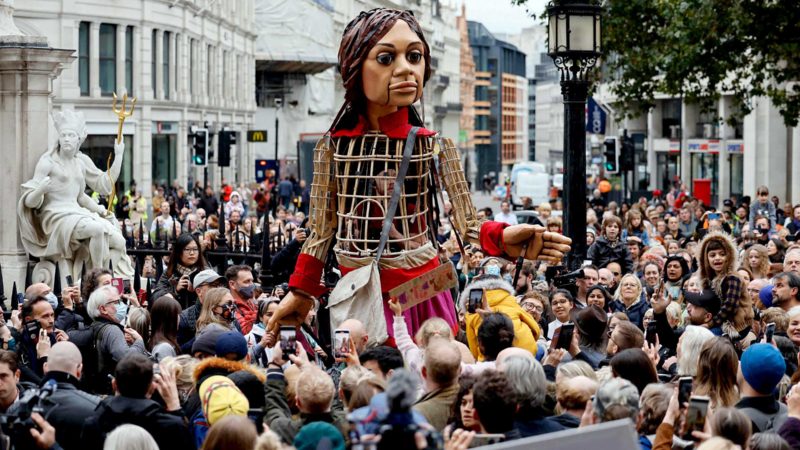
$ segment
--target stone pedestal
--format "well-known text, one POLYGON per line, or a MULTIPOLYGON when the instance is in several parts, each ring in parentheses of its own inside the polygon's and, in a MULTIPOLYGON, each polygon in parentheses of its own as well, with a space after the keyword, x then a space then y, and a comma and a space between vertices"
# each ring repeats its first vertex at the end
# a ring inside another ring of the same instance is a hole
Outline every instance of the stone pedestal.
POLYGON ((0 260, 5 297, 10 298, 12 283, 16 281, 19 291, 23 293, 28 256, 21 244, 16 213, 21 184, 32 178, 36 163, 48 147, 50 113, 52 109, 52 82, 66 65, 74 60, 74 50, 67 50, 48 48, 45 37, 20 36, 11 18, 12 0, 0 0, 0 138, 0 212, 0 260))

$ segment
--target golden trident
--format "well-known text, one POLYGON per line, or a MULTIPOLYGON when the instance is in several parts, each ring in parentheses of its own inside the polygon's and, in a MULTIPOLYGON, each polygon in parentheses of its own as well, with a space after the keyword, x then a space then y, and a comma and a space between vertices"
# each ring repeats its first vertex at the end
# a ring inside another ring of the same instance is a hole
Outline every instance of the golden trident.
MULTIPOLYGON (((118 144, 122 142, 123 138, 123 125, 126 118, 132 116, 136 101, 136 97, 131 97, 130 111, 127 109, 126 104, 128 97, 126 89, 124 87, 121 91, 122 102, 121 107, 117 108, 118 102, 118 98, 116 92, 113 93, 113 97, 112 110, 118 117, 119 122, 118 131, 116 142, 118 144)), ((107 212, 111 213, 116 192, 116 185, 114 181, 111 177, 110 171, 113 153, 109 155, 107 163, 107 174, 111 182, 112 190, 108 200, 107 212)))

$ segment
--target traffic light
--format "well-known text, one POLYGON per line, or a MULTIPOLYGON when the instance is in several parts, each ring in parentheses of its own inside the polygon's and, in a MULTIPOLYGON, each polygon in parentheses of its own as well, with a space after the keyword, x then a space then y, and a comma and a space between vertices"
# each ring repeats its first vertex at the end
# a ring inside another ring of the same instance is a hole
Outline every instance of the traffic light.
POLYGON ((618 152, 619 144, 619 140, 616 136, 606 137, 604 144, 604 152, 605 160, 604 167, 607 175, 619 173, 619 157, 618 152))
POLYGON ((635 150, 633 138, 628 136, 627 131, 621 139, 621 149, 619 157, 619 171, 630 171, 634 170, 634 166, 635 150))
POLYGON ((218 148, 219 152, 218 157, 218 165, 221 167, 228 167, 230 164, 230 151, 231 145, 237 145, 237 132, 224 129, 219 134, 218 148))
POLYGON ((208 159, 208 130, 204 128, 193 128, 193 144, 192 161, 195 166, 206 166, 208 159))

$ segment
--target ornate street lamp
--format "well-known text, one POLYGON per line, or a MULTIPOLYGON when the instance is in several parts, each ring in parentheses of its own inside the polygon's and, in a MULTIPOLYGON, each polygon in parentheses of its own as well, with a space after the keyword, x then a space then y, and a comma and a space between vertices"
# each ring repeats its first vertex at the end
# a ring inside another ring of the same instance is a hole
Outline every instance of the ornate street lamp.
POLYGON ((601 54, 600 40, 602 7, 589 0, 554 0, 548 4, 548 54, 553 60, 560 73, 565 116, 564 129, 564 166, 565 170, 564 191, 564 225, 565 234, 572 239, 572 250, 567 258, 567 264, 570 269, 578 269, 586 256, 586 149, 585 110, 589 87, 588 74, 594 66, 601 54))

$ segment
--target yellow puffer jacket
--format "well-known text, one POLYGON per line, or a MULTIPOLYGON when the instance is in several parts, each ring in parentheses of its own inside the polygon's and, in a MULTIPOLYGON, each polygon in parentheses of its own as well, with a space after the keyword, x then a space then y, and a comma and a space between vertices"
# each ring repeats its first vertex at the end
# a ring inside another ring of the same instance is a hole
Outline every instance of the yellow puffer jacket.
MULTIPOLYGON (((515 337, 513 343, 514 347, 522 348, 531 352, 534 357, 537 352, 537 341, 541 334, 541 330, 538 324, 530 314, 523 310, 509 290, 499 288, 497 289, 486 289, 485 293, 488 305, 492 312, 503 313, 510 318, 514 326, 514 333, 515 337)), ((478 344, 477 334, 482 321, 481 315, 477 313, 471 314, 467 313, 465 318, 466 324, 466 332, 470 350, 477 360, 482 362, 485 358, 478 344)), ((466 291, 476 287, 474 284, 467 287, 466 291)))

